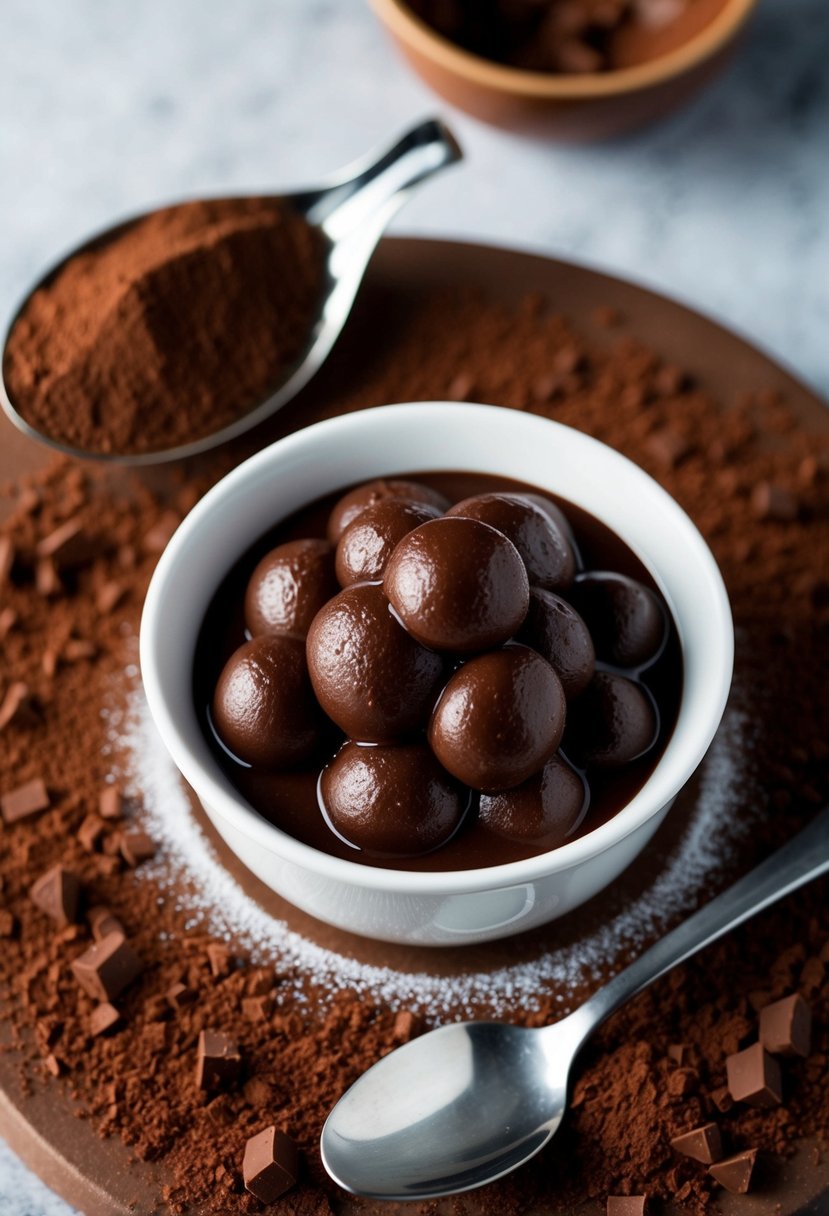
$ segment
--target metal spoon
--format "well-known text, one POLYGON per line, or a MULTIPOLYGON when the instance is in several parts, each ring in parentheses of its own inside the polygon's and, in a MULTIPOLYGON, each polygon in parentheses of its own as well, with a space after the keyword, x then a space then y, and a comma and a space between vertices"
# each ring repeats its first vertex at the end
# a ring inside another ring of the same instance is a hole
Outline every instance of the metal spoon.
POLYGON ((405 1200, 434 1198, 473 1189, 504 1176, 535 1155, 554 1136, 566 1112, 569 1070, 578 1052, 596 1028, 624 1002, 683 961, 778 900, 829 870, 829 812, 828 808, 788 844, 658 942, 572 1014, 543 1029, 527 1029, 500 1023, 460 1023, 439 1028, 397 1049, 367 1071, 336 1104, 324 1127, 321 1139, 322 1160, 331 1177, 348 1191, 376 1199, 405 1200))
MULTIPOLYGON (((28 436, 72 456, 133 464, 150 464, 197 454, 240 435, 277 411, 300 391, 324 362, 346 322, 369 260, 387 224, 418 184, 463 157, 456 139, 442 122, 433 119, 419 123, 379 157, 375 154, 346 167, 319 188, 279 196, 275 200, 292 206, 321 231, 325 244, 325 286, 317 318, 312 325, 305 350, 281 383, 275 385, 268 396, 231 424, 187 444, 148 453, 128 454, 89 452, 72 447, 33 427, 17 410, 6 382, 0 377, 0 403, 12 422, 28 436)), ((152 212, 145 212, 93 236, 52 266, 17 307, 3 337, 3 368, 9 335, 32 294, 52 278, 67 261, 95 245, 104 242, 152 212)))

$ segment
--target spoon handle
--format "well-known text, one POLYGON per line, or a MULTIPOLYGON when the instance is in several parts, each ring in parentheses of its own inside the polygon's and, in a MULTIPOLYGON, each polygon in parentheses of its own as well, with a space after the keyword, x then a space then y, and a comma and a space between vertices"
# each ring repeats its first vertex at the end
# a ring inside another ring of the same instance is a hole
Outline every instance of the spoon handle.
POLYGON ((829 870, 829 808, 827 808, 788 843, 656 943, 591 997, 572 1017, 582 1041, 623 1003, 670 970, 772 904, 829 870))
POLYGON ((385 152, 353 164, 345 169, 341 178, 321 192, 312 209, 308 210, 308 218, 319 225, 332 242, 337 243, 355 230, 376 229, 381 231, 415 186, 439 170, 460 160, 462 152, 452 133, 440 120, 430 119, 413 127, 385 152))

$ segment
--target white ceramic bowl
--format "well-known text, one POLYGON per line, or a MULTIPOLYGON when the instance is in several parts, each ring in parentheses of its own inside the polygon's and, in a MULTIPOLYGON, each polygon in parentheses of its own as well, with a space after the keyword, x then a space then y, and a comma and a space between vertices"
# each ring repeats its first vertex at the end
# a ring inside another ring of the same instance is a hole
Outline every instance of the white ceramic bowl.
POLYGON ((252 457, 217 484, 185 519, 163 554, 149 588, 141 626, 141 669, 151 712, 168 750, 227 844, 260 880, 303 910, 330 924, 381 940, 436 945, 488 941, 529 929, 572 910, 615 879, 633 860, 659 826, 676 795, 699 764, 720 722, 732 676, 733 632, 727 595, 715 561, 700 534, 674 500, 643 471, 613 450, 579 432, 534 416, 494 407, 451 403, 422 403, 378 408, 331 419, 289 436, 252 457), (516 478, 560 495, 605 521, 626 541, 652 573, 673 613, 683 651, 684 683, 676 728, 651 777, 623 810, 593 831, 549 853, 496 867, 450 872, 419 873, 364 866, 325 854, 288 836, 256 813, 235 790, 214 757, 200 727, 192 695, 192 666, 197 635, 210 599, 232 564, 262 533, 313 499, 363 480, 406 472, 462 469, 516 478))

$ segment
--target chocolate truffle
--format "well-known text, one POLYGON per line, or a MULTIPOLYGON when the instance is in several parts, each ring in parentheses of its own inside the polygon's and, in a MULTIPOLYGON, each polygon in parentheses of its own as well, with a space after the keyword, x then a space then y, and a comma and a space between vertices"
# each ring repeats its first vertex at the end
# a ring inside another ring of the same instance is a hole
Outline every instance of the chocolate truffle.
POLYGON ((588 795, 585 780, 557 753, 538 773, 516 788, 496 794, 481 794, 478 820, 491 832, 540 850, 559 847, 575 829, 583 817, 588 795))
POLYGON ((525 566, 515 546, 500 532, 479 520, 448 516, 420 525, 400 541, 385 571, 384 588, 392 605, 406 629, 425 646, 442 651, 469 654, 499 646, 514 635, 525 619, 529 601, 529 586, 525 566))
POLYGON ((229 659, 219 677, 212 704, 213 723, 220 739, 233 755, 245 763, 272 768, 287 767, 309 758, 320 737, 320 719, 309 681, 303 639, 280 635, 256 637, 240 646, 229 659))
POLYGON ((345 529, 337 545, 335 562, 337 579, 342 588, 357 582, 378 580, 382 578, 389 560, 399 541, 417 526, 440 515, 440 511, 435 507, 414 503, 401 499, 384 499, 364 509, 345 529))
POLYGON ((583 693, 569 704, 565 750, 577 763, 604 769, 621 767, 647 752, 655 743, 658 732, 658 717, 653 701, 648 691, 640 684, 615 673, 598 671, 583 693))
POLYGON ((538 651, 552 666, 561 681, 567 700, 581 693, 589 683, 595 669, 595 653, 592 640, 586 624, 572 606, 555 593, 534 586, 530 591, 530 601, 527 617, 518 635, 518 640, 538 651))
POLYGON ((575 556, 566 532, 554 522, 553 518, 528 497, 520 494, 502 493, 485 493, 461 501, 449 510, 448 515, 476 519, 496 528, 512 541, 524 562, 530 583, 551 590, 566 589, 572 582, 575 571, 575 556))
POLYGON ((433 713, 428 732, 429 743, 442 765, 455 777, 475 789, 486 793, 499 792, 520 785, 543 767, 559 747, 565 722, 565 698, 559 679, 548 662, 526 646, 513 645, 472 658, 451 676, 433 713))
POLYGON ((366 508, 387 499, 401 499, 415 504, 431 506, 437 509, 438 513, 445 511, 451 504, 442 494, 419 482, 399 479, 377 479, 357 487, 346 494, 334 506, 329 517, 327 532, 329 539, 334 546, 349 524, 366 508))
POLYGON ((657 597, 650 589, 633 579, 615 572, 591 572, 580 575, 568 595, 590 630, 598 659, 620 667, 642 667, 657 658, 667 637, 667 619, 657 597))
POLYGON ((324 811, 337 833, 349 843, 376 856, 412 856, 428 852, 445 843, 457 829, 470 797, 442 768, 428 748, 421 744, 364 746, 348 741, 322 774, 320 781, 320 798, 324 811))
POLYGON ((290 634, 304 638, 316 613, 338 589, 334 572, 334 552, 332 546, 322 539, 302 539, 281 544, 265 555, 255 568, 247 587, 244 606, 245 625, 253 637, 263 634, 290 634))
POLYGON ((365 742, 391 742, 424 727, 444 679, 444 663, 439 655, 422 647, 397 621, 379 584, 364 583, 345 588, 322 609, 313 622, 307 640, 307 655, 312 685, 322 709, 350 738, 365 742))

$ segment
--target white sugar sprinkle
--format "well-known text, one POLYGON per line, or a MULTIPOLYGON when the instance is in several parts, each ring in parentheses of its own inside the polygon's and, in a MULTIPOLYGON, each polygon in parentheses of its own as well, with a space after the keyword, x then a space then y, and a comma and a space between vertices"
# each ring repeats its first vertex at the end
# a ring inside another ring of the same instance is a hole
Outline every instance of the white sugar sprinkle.
POLYGON ((189 923, 203 923, 215 934, 240 941, 254 962, 276 961, 296 972, 295 995, 300 997, 303 978, 337 989, 352 988, 392 1007, 416 1009, 435 1021, 485 1009, 494 1017, 519 1007, 538 1008, 540 993, 562 1002, 578 987, 607 969, 616 970, 622 952, 653 939, 665 923, 695 906, 703 889, 724 864, 734 858, 736 846, 749 827, 743 809, 752 802, 740 758, 745 755, 746 716, 730 708, 702 767, 698 797, 686 829, 661 873, 639 898, 595 932, 565 947, 551 948, 539 957, 495 970, 448 977, 365 964, 314 943, 271 916, 242 889, 220 861, 195 818, 177 772, 153 724, 140 686, 132 693, 126 715, 109 714, 109 737, 122 754, 128 793, 141 797, 146 827, 161 846, 156 858, 138 871, 174 897, 183 911, 182 883, 187 884, 186 911, 199 914, 189 923))

